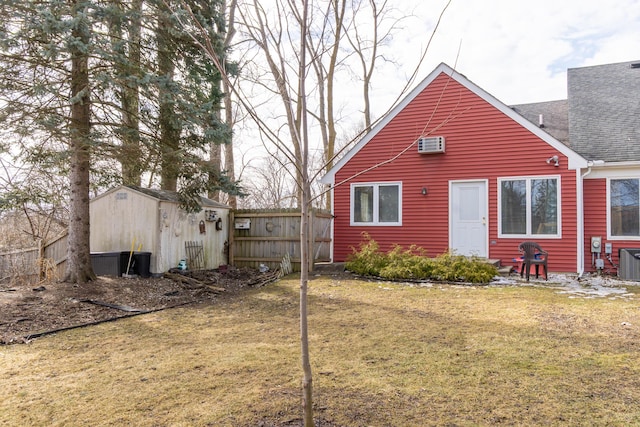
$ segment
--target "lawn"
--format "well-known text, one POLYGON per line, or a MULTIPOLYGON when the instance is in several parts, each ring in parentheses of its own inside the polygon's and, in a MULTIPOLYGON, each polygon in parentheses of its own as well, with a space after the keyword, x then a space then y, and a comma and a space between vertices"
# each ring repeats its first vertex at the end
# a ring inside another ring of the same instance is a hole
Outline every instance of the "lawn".
MULTIPOLYGON (((610 426, 640 425, 640 294, 634 287, 626 297, 581 298, 560 292, 550 284, 539 286, 471 286, 433 285, 429 287, 323 276, 309 282, 311 353, 314 377, 314 407, 318 425, 353 426, 603 425, 610 426)), ((283 280, 208 304, 168 310, 39 338, 28 345, 0 346, 0 425, 71 426, 293 426, 301 416, 300 370, 298 332, 298 281, 293 275, 283 280)))

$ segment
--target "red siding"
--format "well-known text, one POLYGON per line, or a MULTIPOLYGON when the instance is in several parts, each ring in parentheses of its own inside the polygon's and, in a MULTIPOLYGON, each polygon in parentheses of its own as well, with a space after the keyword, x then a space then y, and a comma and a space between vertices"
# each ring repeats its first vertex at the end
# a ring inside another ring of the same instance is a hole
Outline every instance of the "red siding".
POLYGON ((618 250, 621 248, 640 248, 640 239, 634 240, 607 239, 607 219, 608 221, 606 202, 607 187, 605 178, 598 179, 585 179, 584 184, 584 201, 585 243, 584 249, 585 253, 585 271, 592 272, 596 270, 593 264, 590 245, 592 236, 602 236, 602 250, 601 257, 604 257, 604 247, 605 243, 611 243, 613 248, 612 257, 613 264, 605 258, 605 272, 616 274, 618 269, 614 266, 619 263, 618 250))
POLYGON ((361 240, 361 232, 366 231, 386 250, 396 243, 405 246, 416 244, 425 248, 431 256, 445 252, 449 246, 448 215, 449 181, 454 180, 487 179, 489 196, 489 256, 509 265, 518 254, 517 247, 522 239, 498 238, 497 197, 498 177, 552 175, 561 175, 562 239, 538 239, 542 246, 550 251, 550 269, 554 271, 577 271, 575 171, 567 169, 567 159, 553 148, 478 96, 443 73, 415 98, 337 172, 335 182, 348 181, 334 189, 335 203, 334 259, 341 262, 361 240), (350 226, 350 183, 402 181, 402 227, 376 227, 350 226), (354 174, 397 155, 421 135, 443 135, 446 139, 446 154, 418 154, 415 144, 392 162, 348 180, 354 174), (560 168, 549 165, 544 160, 554 155, 560 156, 560 168), (428 187, 428 195, 422 196, 421 187, 428 187))

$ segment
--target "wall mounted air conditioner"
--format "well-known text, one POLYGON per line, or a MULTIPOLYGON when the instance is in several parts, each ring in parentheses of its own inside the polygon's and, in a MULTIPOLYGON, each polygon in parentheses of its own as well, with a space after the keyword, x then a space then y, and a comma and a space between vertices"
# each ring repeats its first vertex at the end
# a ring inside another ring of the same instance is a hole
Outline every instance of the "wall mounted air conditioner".
POLYGON ((435 137, 422 137, 418 139, 418 152, 423 154, 440 153, 445 153, 445 140, 444 136, 437 136, 435 137))

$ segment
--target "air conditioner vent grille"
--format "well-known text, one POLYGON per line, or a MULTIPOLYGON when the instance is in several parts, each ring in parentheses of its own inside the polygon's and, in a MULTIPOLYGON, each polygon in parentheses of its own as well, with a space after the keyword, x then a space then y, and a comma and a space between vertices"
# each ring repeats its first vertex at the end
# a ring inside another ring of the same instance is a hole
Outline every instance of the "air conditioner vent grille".
POLYGON ((445 153, 445 140, 444 136, 437 136, 435 137, 422 137, 418 139, 418 152, 423 154, 438 153, 445 153))

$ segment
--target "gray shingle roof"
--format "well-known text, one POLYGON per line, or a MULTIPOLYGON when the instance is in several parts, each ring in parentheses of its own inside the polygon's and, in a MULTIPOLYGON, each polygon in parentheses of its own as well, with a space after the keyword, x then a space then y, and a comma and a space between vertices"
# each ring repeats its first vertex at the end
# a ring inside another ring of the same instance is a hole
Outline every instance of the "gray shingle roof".
POLYGON ((533 123, 539 126, 540 116, 542 116, 543 126, 541 128, 558 140, 564 143, 565 145, 569 145, 568 104, 568 100, 552 101, 517 105, 511 106, 515 111, 533 123))
MULTIPOLYGON (((160 200, 172 202, 176 203, 180 203, 181 201, 177 192, 165 190, 157 189, 146 188, 135 186, 130 185, 126 187, 155 198, 160 200)), ((204 207, 221 208, 230 209, 230 206, 223 204, 205 197, 201 197, 201 206, 204 207)))
POLYGON ((570 69, 568 70, 569 136, 572 148, 588 159, 611 161, 640 161, 640 68, 633 68, 631 64, 640 63, 640 61, 630 61, 628 62, 570 69))
POLYGON ((603 160, 609 162, 640 161, 640 67, 635 68, 630 64, 640 64, 640 60, 619 63, 568 69, 568 100, 516 105, 512 108, 527 119, 537 125, 539 121, 539 115, 543 114, 544 130, 589 160, 603 160))

